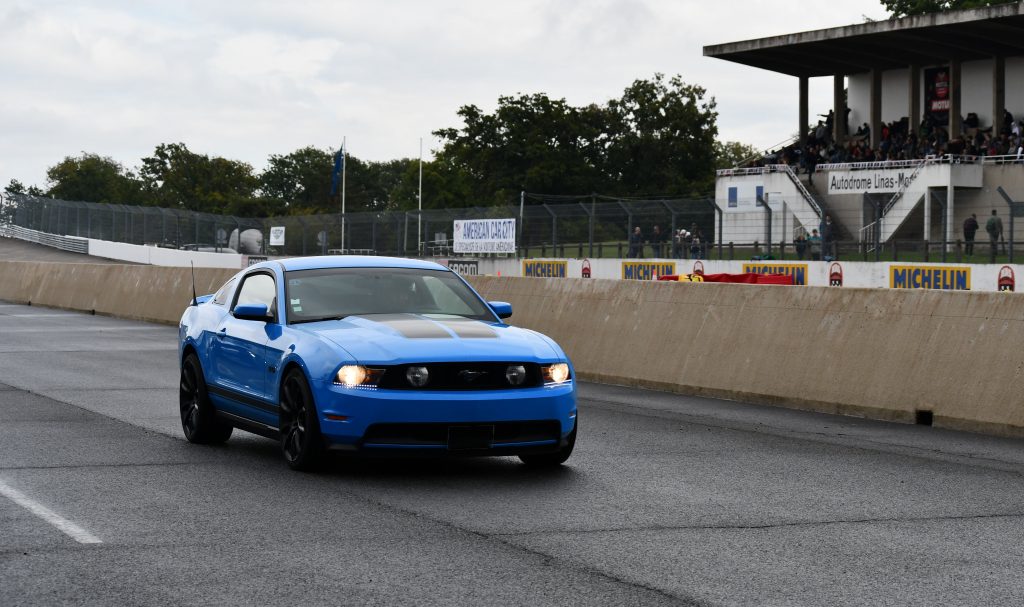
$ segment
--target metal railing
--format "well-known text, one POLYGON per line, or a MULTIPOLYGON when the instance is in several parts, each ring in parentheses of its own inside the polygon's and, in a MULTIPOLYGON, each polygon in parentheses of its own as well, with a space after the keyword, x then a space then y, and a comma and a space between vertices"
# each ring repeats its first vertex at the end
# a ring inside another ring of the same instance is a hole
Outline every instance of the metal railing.
POLYGON ((68 236, 64 236, 42 232, 15 225, 6 227, 2 232, 5 237, 14 238, 55 248, 76 253, 89 254, 89 239, 68 236))

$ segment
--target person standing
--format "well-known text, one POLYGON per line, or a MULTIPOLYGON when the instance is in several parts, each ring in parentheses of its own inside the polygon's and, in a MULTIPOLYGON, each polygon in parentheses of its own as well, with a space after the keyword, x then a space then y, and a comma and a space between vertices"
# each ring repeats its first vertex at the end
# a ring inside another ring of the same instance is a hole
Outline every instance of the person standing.
POLYGON ((652 257, 657 259, 662 257, 662 234, 658 225, 654 225, 652 231, 649 243, 650 242, 652 249, 652 257))
POLYGON ((987 221, 985 229, 989 236, 992 255, 994 256, 997 251, 998 244, 1001 239, 1003 234, 1003 227, 1001 219, 997 214, 997 210, 993 209, 990 217, 987 221))
POLYGON ((830 215, 826 214, 822 227, 821 239, 823 243, 824 260, 828 261, 832 261, 837 258, 836 251, 836 231, 830 215))
POLYGON ((799 260, 803 260, 805 256, 807 247, 807 236, 805 230, 801 228, 794 240, 795 251, 799 260))
POLYGON ((979 225, 976 218, 976 214, 973 214, 964 221, 963 230, 965 242, 965 254, 969 256, 973 255, 975 235, 979 228, 979 225))
POLYGON ((813 229, 812 234, 808 240, 808 244, 812 260, 817 261, 821 260, 822 242, 821 238, 817 229, 813 229))
POLYGON ((643 241, 643 236, 640 227, 636 226, 633 232, 630 236, 629 241, 628 258, 638 258, 642 257, 643 241))

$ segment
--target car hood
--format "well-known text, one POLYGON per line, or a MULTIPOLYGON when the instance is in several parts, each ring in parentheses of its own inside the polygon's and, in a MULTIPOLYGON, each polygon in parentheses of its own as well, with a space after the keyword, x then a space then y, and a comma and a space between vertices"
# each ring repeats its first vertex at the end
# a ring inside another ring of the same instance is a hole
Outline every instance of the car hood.
POLYGON ((397 364, 412 362, 478 361, 550 361, 559 358, 559 353, 539 334, 528 330, 501 324, 483 322, 456 316, 426 316, 410 314, 372 314, 346 317, 342 320, 326 321, 301 325, 297 327, 336 344, 353 356, 359 364, 397 364))

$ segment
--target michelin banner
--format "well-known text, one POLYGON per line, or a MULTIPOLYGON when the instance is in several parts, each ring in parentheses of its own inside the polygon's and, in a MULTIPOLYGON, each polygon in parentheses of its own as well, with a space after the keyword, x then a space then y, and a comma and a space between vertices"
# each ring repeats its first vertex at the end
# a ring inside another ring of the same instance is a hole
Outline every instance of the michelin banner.
POLYGON ((454 253, 514 253, 516 249, 516 219, 484 219, 482 220, 454 220, 454 253))

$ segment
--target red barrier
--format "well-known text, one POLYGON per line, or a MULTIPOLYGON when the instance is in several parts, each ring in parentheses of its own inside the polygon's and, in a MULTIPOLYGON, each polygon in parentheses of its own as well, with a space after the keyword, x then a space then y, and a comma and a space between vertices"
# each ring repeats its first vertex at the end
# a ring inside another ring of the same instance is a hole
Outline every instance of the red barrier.
POLYGON ((722 273, 720 274, 686 275, 668 275, 659 277, 658 280, 673 281, 713 282, 755 284, 795 285, 793 276, 784 274, 772 274, 746 273, 734 274, 722 273), (699 279, 691 279, 690 276, 699 277, 699 279))

